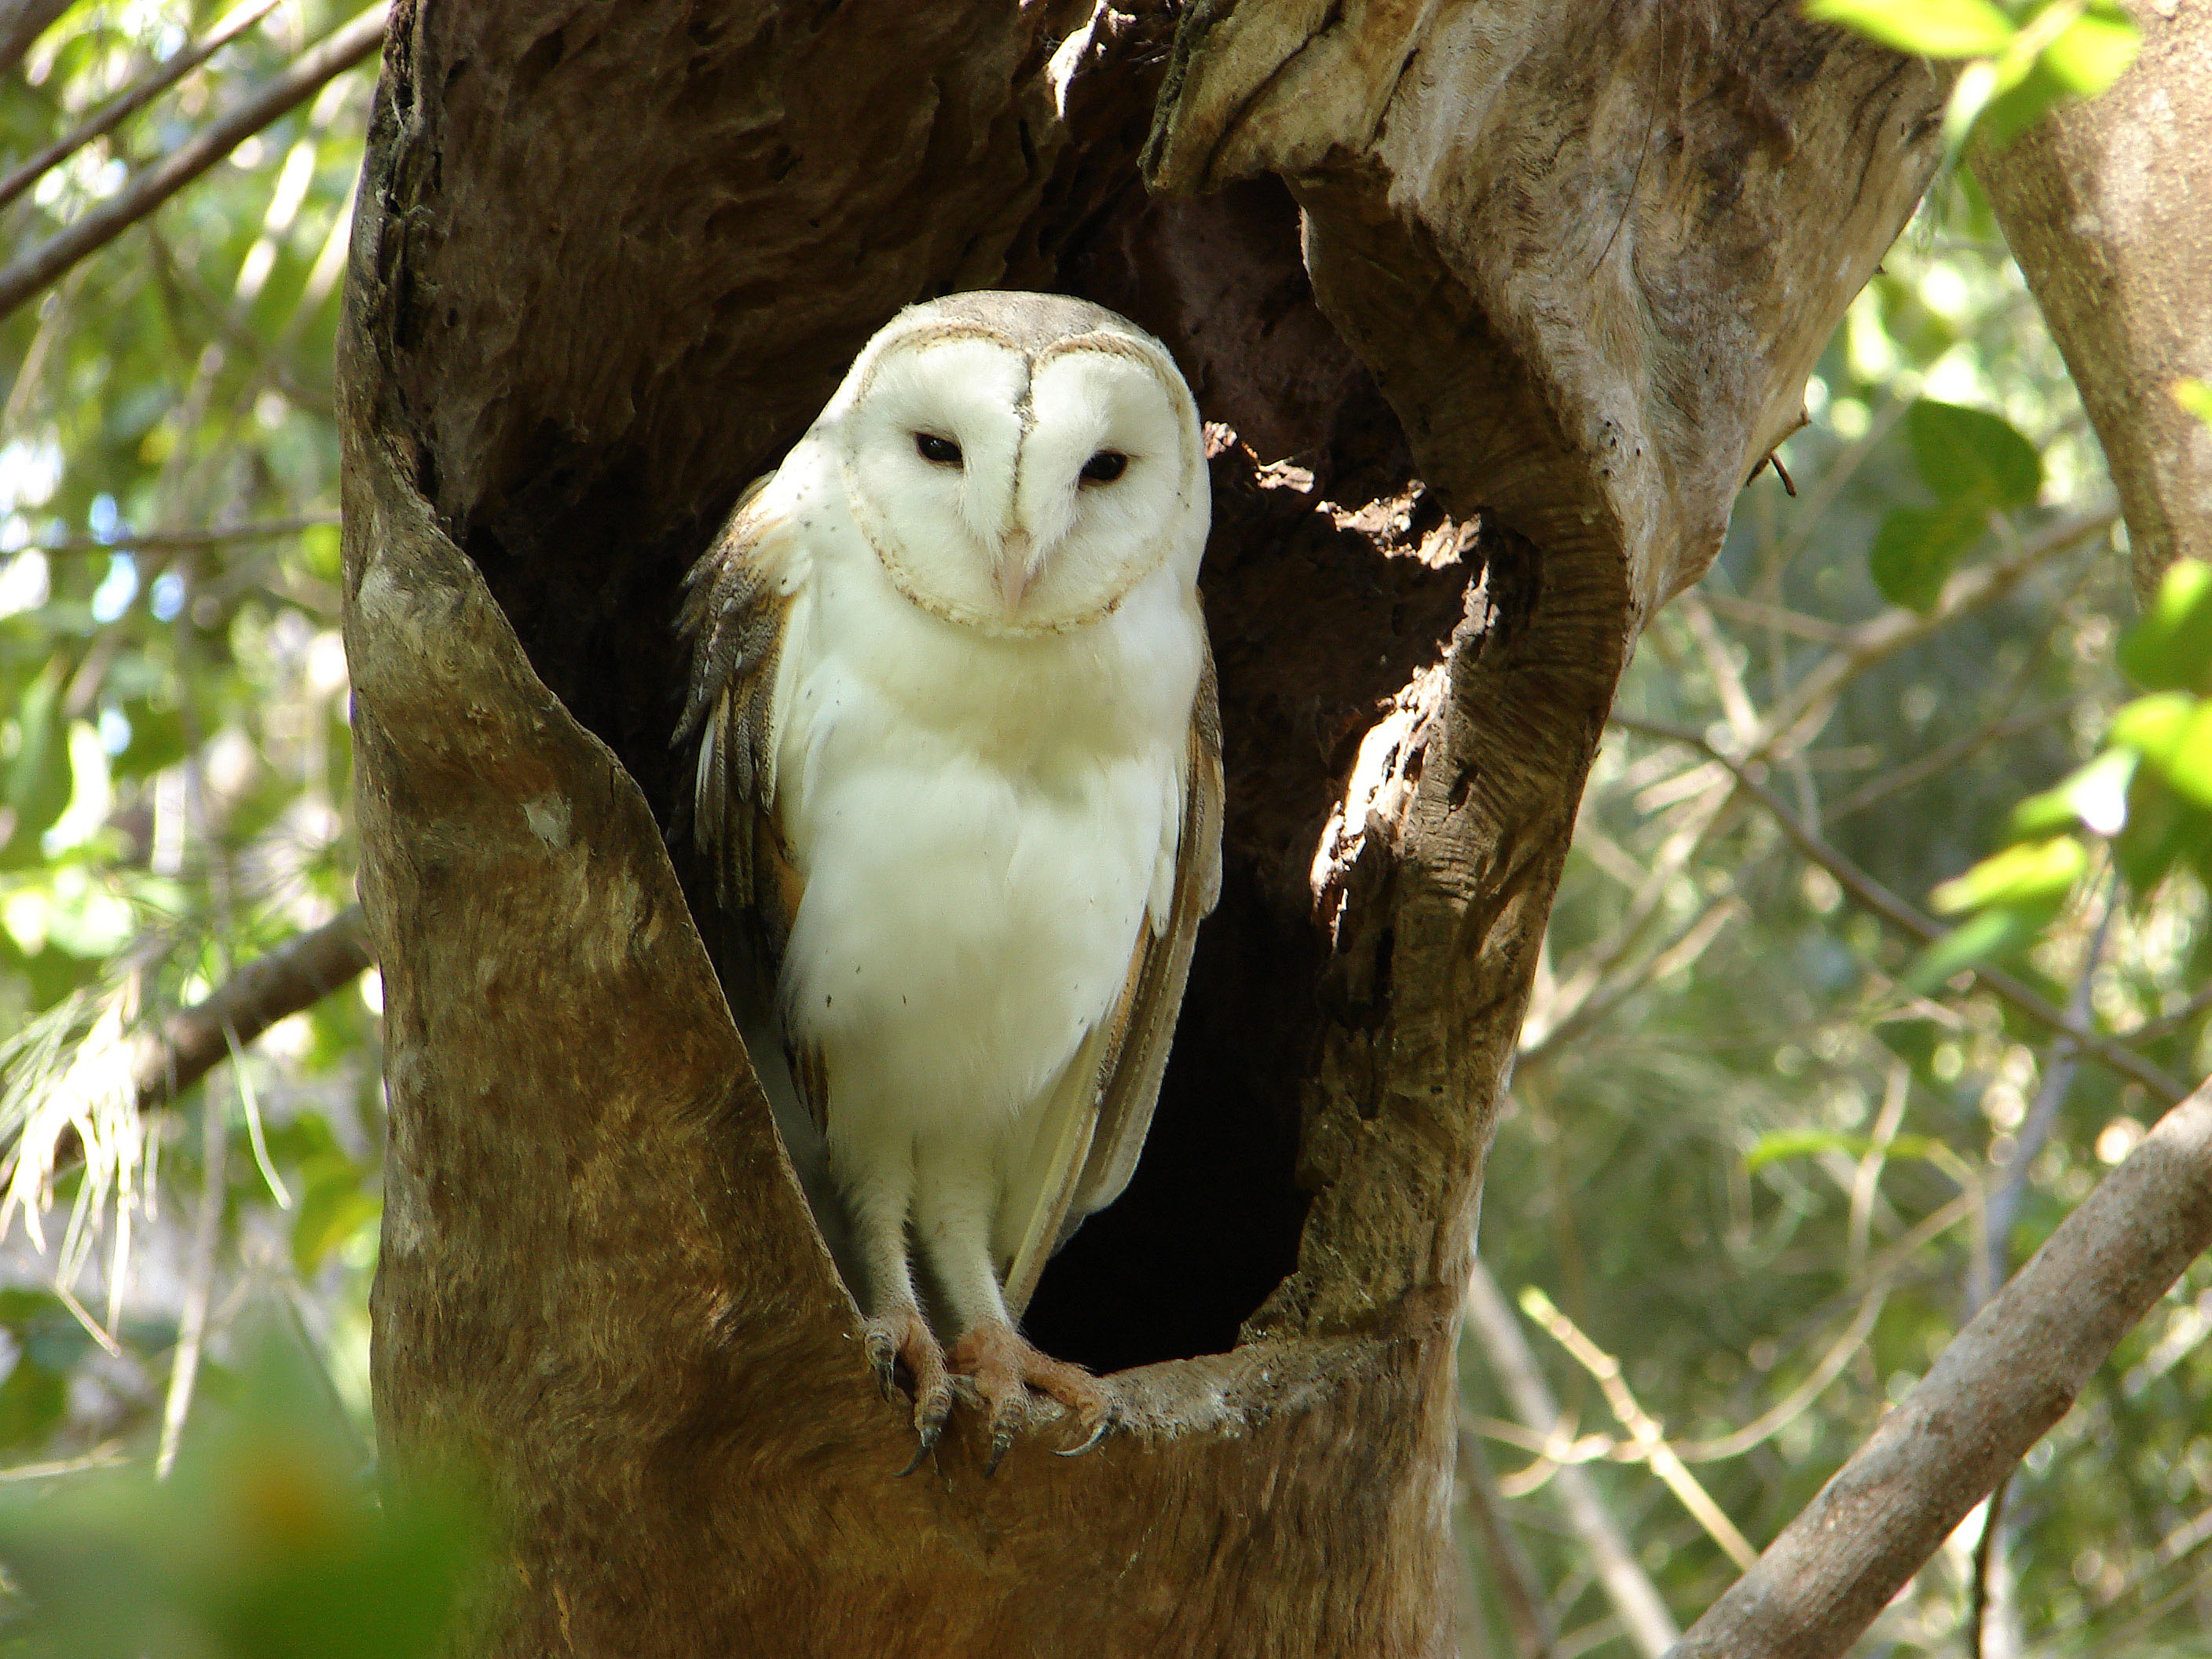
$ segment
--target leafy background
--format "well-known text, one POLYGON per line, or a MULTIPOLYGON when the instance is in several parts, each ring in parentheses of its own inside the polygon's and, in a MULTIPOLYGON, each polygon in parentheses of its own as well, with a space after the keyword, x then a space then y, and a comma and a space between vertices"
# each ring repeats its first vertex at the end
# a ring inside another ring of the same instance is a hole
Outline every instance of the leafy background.
MULTIPOLYGON (((1989 1292, 2159 1115, 2158 1100, 1985 992, 1972 969, 1995 965, 2185 1084, 2207 1070, 2206 790, 2208 621, 2185 591, 2122 653, 2134 605, 2109 478, 2067 377, 1967 171, 1953 171, 1850 313, 1807 391, 1810 424, 1744 495, 1720 566, 1647 635, 1591 784, 1489 1185, 1483 1246, 1522 1356, 1539 1368, 1564 1415, 1531 1425, 1498 1381, 1514 1355, 1471 1331, 1465 1347, 1468 1504, 1492 1501, 1518 1540, 1559 1655, 1638 1651, 1595 1581, 1561 1482, 1587 1480, 1676 1619, 1687 1623, 1734 1577, 1729 1532, 1758 1547, 1796 1513, 1989 1292), (1636 1450, 1576 1346, 1607 1355, 1723 1520, 1701 1522, 1636 1450), (1854 887, 1863 878, 1960 924, 1933 949, 1870 915, 1854 887)), ((143 1126, 125 1089, 134 1032, 352 900, 345 672, 337 621, 337 443, 327 383, 346 224, 372 81, 345 73, 0 325, 0 1129, 17 1140, 0 1288, 0 1541, 20 1650, 246 1654, 418 1651, 418 1626, 356 1626, 353 1608, 380 1578, 431 1617, 465 1527, 434 1504, 380 1533, 351 1496, 369 1460, 365 1346, 382 1128, 374 973, 293 1017, 143 1126), (197 1515, 221 1514, 223 1549, 179 1548, 197 1515), (272 1626, 237 1612, 270 1595, 309 1611, 272 1626), (304 1570, 332 1599, 268 1591, 304 1570), (105 1636, 68 1621, 112 1601, 105 1636)), ((2212 1270, 2198 1263, 2012 1482, 1982 1577, 1985 1653, 2212 1653, 2212 1270)), ((10 247, 31 248, 98 205, 350 14, 286 0, 166 94, 0 208, 10 247)), ((213 7, 81 0, 0 85, 0 167, 12 167, 221 25, 213 7)), ((1865 1639, 1868 1653, 1966 1652, 1978 1512, 1865 1639)), ((1970 120, 2064 77, 2017 42, 2040 18, 1989 11, 1958 54, 1987 66, 1970 120)), ((1468 1529, 1468 1638, 1512 1650, 1498 1566, 1468 1529)))

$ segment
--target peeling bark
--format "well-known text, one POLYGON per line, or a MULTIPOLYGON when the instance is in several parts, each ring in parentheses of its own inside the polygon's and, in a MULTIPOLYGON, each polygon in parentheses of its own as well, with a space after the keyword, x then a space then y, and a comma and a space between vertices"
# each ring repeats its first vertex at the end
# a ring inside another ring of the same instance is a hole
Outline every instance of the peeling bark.
POLYGON ((1975 168, 2087 408, 2119 494, 2132 547, 2137 592, 2147 599, 2175 558, 2212 560, 2212 432, 2172 401, 2172 383, 2185 376, 2212 380, 2212 228, 2204 207, 2212 198, 2212 0, 2144 0, 2131 7, 2146 38, 2137 61, 2113 88, 2089 103, 2053 112, 2005 150, 1978 155, 1975 168))
POLYGON ((1650 609, 1711 561, 1736 488, 1796 418, 1802 374, 1925 182, 1942 89, 1925 70, 1772 7, 1211 4, 1171 9, 825 3, 706 9, 647 0, 456 0, 396 13, 364 175, 341 350, 348 594, 367 921, 385 979, 392 1138, 374 1359, 380 1437, 398 1474, 464 1461, 507 1517, 514 1569, 489 1591, 466 1650, 483 1654, 1443 1654, 1452 1643, 1455 1346, 1485 1149, 1583 782, 1618 675, 1650 609), (1092 1455, 1060 1462, 1054 1407, 991 1481, 961 1413, 932 1466, 904 1482, 906 1411, 873 1394, 852 1307, 814 1235, 711 969, 715 923, 663 849, 679 663, 669 632, 676 583, 739 489, 804 428, 855 349, 903 301, 983 283, 1064 288, 1121 308, 1178 351, 1212 428, 1218 526, 1206 569, 1230 773, 1227 898, 1203 935, 1152 1140, 1130 1193, 1052 1264, 1031 1310, 1045 1346, 1122 1371, 1130 1427, 1092 1455))

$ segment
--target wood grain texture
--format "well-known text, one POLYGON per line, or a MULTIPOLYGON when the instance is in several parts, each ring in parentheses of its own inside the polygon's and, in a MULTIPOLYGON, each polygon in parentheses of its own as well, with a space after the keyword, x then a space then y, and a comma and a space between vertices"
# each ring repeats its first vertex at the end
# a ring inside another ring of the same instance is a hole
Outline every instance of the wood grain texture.
POLYGON ((2086 104, 2055 112, 2004 151, 1977 154, 1974 165, 2096 429, 2124 508, 2139 593, 2147 599, 2174 558, 2212 559, 2212 432, 2172 401, 2171 384, 2184 375, 2212 381, 2212 227, 2203 206, 2212 197, 2212 0, 2144 0, 2130 7, 2146 38, 2139 58, 2112 89, 2086 104))
POLYGON ((395 14, 356 225, 340 371, 364 912, 385 978, 392 1131, 374 1361, 380 1438, 397 1474, 465 1462, 506 1515, 513 1552, 459 1650, 480 1655, 1443 1655, 1451 1644, 1455 1338, 1494 1103, 1601 720, 1648 607, 1709 559, 1729 497, 1924 175, 1912 71, 1746 5, 1656 44, 1656 8, 1600 27, 1573 7, 1345 6, 1298 96, 1269 106, 1238 32, 1273 41, 1302 8, 1208 6, 1170 7, 434 0, 395 14), (680 574, 898 304, 984 283, 1063 288, 1120 308, 1178 351, 1212 422, 1218 525, 1206 574, 1228 768, 1225 900, 1201 939, 1148 1153, 1127 1197, 1080 1232, 1040 1284, 1030 1328, 1048 1349, 1120 1367, 1129 1427, 1090 1456, 1057 1461, 1054 1408, 988 1482, 966 1417, 909 1480, 905 1407, 872 1392, 852 1308, 810 1225, 712 971, 716 921, 693 872, 663 851, 683 667, 671 635, 680 574), (1179 189, 1279 172, 1198 200, 1148 199, 1136 164, 1165 74, 1158 175, 1179 189), (1746 249, 1820 246, 1814 277, 1746 249), (1198 163, 1174 159, 1212 110, 1227 112, 1198 163), (1491 25, 1520 31, 1495 64, 1476 49, 1491 25), (1604 280, 1541 282, 1599 254, 1604 280))

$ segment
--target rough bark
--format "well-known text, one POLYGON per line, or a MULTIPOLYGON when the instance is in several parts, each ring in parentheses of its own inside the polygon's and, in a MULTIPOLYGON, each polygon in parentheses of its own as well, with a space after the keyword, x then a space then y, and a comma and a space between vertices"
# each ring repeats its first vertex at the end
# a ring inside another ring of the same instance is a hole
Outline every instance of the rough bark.
POLYGON ((1805 368, 1912 205, 1933 161, 1941 88, 1924 70, 1770 6, 1648 7, 1214 4, 1170 11, 882 3, 701 9, 654 0, 480 0, 396 11, 356 225, 340 382, 364 910, 384 976, 392 1130, 374 1354, 380 1437, 397 1471, 470 1462, 507 1517, 514 1567, 489 1591, 467 1650, 486 1654, 1434 1654, 1449 1650, 1455 1330, 1491 1118, 1586 770, 1620 671, 1650 608, 1711 559, 1735 489, 1794 420, 1805 368), (1128 1431, 1068 1462, 1024 1445, 987 1482, 966 1421, 905 1481, 906 1412, 872 1392, 848 1300, 813 1234, 708 963, 714 926, 661 848, 679 664, 668 634, 676 583, 739 489, 803 428, 856 347, 904 301, 991 283, 1068 289, 1120 307, 1176 348, 1216 429, 1217 532, 1206 568, 1231 775, 1227 897, 1204 935, 1153 1139, 1132 1192, 1054 1262, 1031 1311, 1046 1346, 1122 1371, 1128 1431), (1149 165, 1183 200, 1148 198, 1135 166, 1165 72, 1149 165))
POLYGON ((2058 344, 2104 448, 2128 524, 2138 592, 2147 598, 2173 559, 2212 560, 2212 432, 2173 402, 2170 388, 2179 377, 2212 380, 2212 228, 2203 205, 2212 199, 2212 0, 2142 0, 2130 6, 2145 36, 2138 60, 2112 88, 2092 101, 2054 112, 2006 149, 1978 155, 1975 164, 2009 243, 2058 344))

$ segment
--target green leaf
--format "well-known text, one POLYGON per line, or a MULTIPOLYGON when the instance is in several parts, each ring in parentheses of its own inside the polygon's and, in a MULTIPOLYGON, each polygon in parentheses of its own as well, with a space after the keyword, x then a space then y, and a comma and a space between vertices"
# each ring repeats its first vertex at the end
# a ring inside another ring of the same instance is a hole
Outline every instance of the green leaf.
POLYGON ((1932 611, 1950 574, 1963 555, 1978 543, 1987 531, 1988 510, 1979 504, 1955 504, 1933 508, 1902 507, 1893 509, 1882 522, 1869 554, 1869 573, 1881 593, 1891 602, 1925 615, 1932 611))
POLYGON ((2039 912, 2001 907, 1986 910, 1929 945, 1911 963, 1899 981, 1907 989, 1924 995, 1957 974, 1990 958, 2005 956, 2030 942, 2056 913, 2056 904, 2039 912))
POLYGON ((2118 647, 2118 659, 2123 672, 2148 691, 2212 691, 2212 566, 2197 560, 2180 560, 2168 568, 2148 611, 2128 631, 2118 647))
POLYGON ((2197 854, 2207 827, 2207 815, 2190 810, 2154 768, 2140 770, 2130 792, 2128 823, 2112 844, 2116 866, 2139 902, 2148 900, 2178 860, 2197 854))
POLYGON ((2166 692, 2136 700, 2122 709, 2113 723, 2112 740, 2136 750, 2185 799, 2198 806, 2212 808, 2212 701, 2192 697, 2185 693, 2166 692))
POLYGON ((41 861, 39 836, 65 810, 72 787, 64 721, 58 707, 64 675, 64 665, 57 659, 27 688, 18 715, 20 744, 7 774, 4 803, 12 815, 13 830, 5 844, 7 855, 0 866, 21 867, 41 861))
MULTIPOLYGON (((1857 1159, 1878 1150, 1870 1137, 1814 1128, 1775 1131, 1761 1137, 1746 1156, 1747 1171, 1754 1173, 1765 1165, 1787 1158, 1835 1151, 1857 1159)), ((1902 1135, 1893 1138, 1884 1150, 1887 1157, 1905 1159, 1925 1158, 1935 1155, 1941 1143, 1926 1136, 1902 1135)))
POLYGON ((1936 58, 1964 58, 1991 55, 2003 51, 2016 33, 2004 15, 1986 0, 1806 0, 1805 15, 1815 20, 1842 24, 1900 52, 1936 58))
POLYGON ((0 1382, 0 1447, 13 1448, 37 1444, 58 1425, 67 1404, 68 1376, 48 1368, 26 1355, 19 1358, 3 1382, 0 1382))
POLYGON ((2094 5, 2043 51, 2039 64, 2075 98, 2090 98, 2106 90, 2129 68, 2141 47, 2142 35, 2131 19, 2116 5, 2094 5))
POLYGON ((2171 392, 2174 400, 2206 426, 2212 427, 2212 386, 2202 380, 2185 378, 2173 382, 2171 392))
POLYGON ((2008 830, 2014 841, 2039 840, 2070 832, 2077 825, 2103 837, 2118 835, 2127 822, 2128 792, 2140 763, 2140 756, 2131 749, 2109 748, 2053 788, 2023 800, 2014 809, 2008 830))
POLYGON ((2069 835, 2009 847, 1979 862, 1960 876, 1936 888, 1930 900, 1938 914, 1953 915, 1997 906, 2014 908, 2045 904, 2068 893, 2087 867, 2087 850, 2069 835))
POLYGON ((1906 410, 1905 431, 1923 482, 1944 502, 1973 502, 1990 508, 2008 509, 2033 505, 2040 492, 2044 473, 2039 456, 2026 437, 2001 416, 1983 410, 1921 398, 1906 410))
POLYGON ((295 1267, 302 1278, 311 1278, 335 1250, 380 1217, 381 1204, 375 1194, 364 1188, 362 1172, 338 1153, 319 1158, 305 1174, 306 1186, 293 1226, 292 1253, 295 1267))

